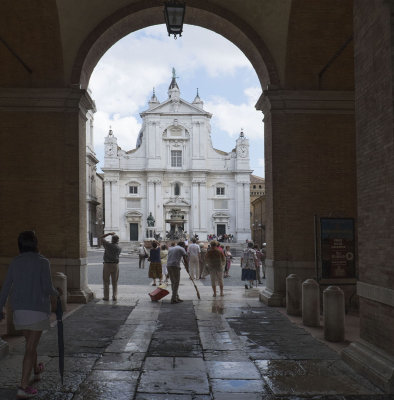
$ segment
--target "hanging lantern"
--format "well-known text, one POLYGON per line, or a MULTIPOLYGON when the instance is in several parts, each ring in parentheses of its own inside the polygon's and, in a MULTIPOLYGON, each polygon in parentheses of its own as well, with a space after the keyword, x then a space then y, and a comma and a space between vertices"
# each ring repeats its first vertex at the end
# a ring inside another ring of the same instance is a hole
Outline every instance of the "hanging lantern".
POLYGON ((169 37, 172 33, 174 35, 174 39, 177 39, 177 35, 182 36, 183 26, 185 11, 185 3, 180 3, 174 0, 164 2, 164 13, 167 30, 169 37))

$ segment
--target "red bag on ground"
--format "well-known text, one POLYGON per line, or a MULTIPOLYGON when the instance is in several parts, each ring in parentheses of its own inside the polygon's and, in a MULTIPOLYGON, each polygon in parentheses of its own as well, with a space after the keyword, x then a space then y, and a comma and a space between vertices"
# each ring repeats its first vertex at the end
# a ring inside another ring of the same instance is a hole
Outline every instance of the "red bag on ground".
POLYGON ((154 292, 149 293, 149 297, 150 296, 152 301, 157 301, 169 294, 169 291, 165 290, 167 289, 163 289, 159 287, 152 291, 154 292))

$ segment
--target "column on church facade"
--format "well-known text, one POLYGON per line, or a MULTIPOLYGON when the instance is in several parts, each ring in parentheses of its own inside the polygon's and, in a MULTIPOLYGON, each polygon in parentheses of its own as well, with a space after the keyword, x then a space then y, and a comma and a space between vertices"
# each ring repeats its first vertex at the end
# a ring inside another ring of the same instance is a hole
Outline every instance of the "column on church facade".
POLYGON ((163 211, 163 207, 162 186, 162 182, 158 179, 154 182, 155 188, 155 203, 156 201, 155 208, 155 212, 154 216, 156 221, 156 233, 159 233, 164 239, 165 235, 165 226, 163 211))
POLYGON ((105 188, 105 211, 106 209, 105 218, 105 231, 106 233, 114 231, 119 234, 120 224, 120 212, 119 214, 120 202, 119 179, 114 176, 106 177, 104 182, 105 188))
POLYGON ((193 179, 192 181, 191 200, 190 233, 191 233, 195 234, 199 232, 200 228, 200 206, 199 189, 200 183, 198 179, 193 179))
POLYGON ((146 219, 151 212, 153 216, 156 220, 155 205, 155 190, 154 179, 150 178, 148 178, 147 185, 147 205, 146 214, 144 217, 146 222, 146 219))
POLYGON ((146 135, 147 157, 149 161, 150 162, 155 159, 156 151, 155 130, 155 126, 151 124, 153 123, 150 121, 146 124, 146 135))
POLYGON ((293 272, 303 279, 315 275, 315 245, 314 216, 356 218, 356 170, 355 147, 354 94, 350 91, 291 91, 270 89, 264 91, 256 106, 264 113, 266 200, 267 282, 259 298, 270 305, 279 306, 283 304, 285 293, 286 276, 293 272))
MULTIPOLYGON (((208 223, 207 218, 209 218, 208 214, 207 203, 207 185, 205 177, 200 183, 199 188, 199 224, 201 232, 202 235, 205 235, 209 233, 208 228, 209 224, 208 223)), ((205 236, 203 236, 199 237, 201 238, 205 236)))
POLYGON ((235 229, 236 227, 236 232, 237 240, 240 241, 244 239, 243 237, 243 233, 245 226, 245 218, 244 205, 245 207, 244 200, 244 183, 237 181, 236 184, 236 224, 235 229))

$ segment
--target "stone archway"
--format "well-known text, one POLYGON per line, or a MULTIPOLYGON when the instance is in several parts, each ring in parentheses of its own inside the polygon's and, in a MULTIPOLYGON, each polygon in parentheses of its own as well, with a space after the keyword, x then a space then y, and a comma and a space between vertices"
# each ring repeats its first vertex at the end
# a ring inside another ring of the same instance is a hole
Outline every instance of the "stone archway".
MULTIPOLYGON (((101 57, 111 46, 123 37, 132 32, 150 26, 164 23, 163 14, 163 6, 161 1, 138 1, 132 5, 122 8, 102 21, 92 30, 79 49, 72 68, 71 77, 71 83, 85 89, 87 88, 91 73, 101 57)), ((194 0, 187 3, 187 12, 185 18, 185 24, 196 25, 213 31, 225 37, 239 48, 246 56, 253 66, 263 88, 269 85, 280 86, 279 76, 275 63, 266 45, 253 29, 238 16, 225 9, 206 0, 194 0)))

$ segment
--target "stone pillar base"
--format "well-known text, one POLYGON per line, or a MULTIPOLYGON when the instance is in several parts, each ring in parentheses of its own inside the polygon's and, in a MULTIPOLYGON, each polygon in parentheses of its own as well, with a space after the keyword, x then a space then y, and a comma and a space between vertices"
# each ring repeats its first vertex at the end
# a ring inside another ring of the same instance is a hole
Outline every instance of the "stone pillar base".
POLYGON ((6 342, 0 338, 0 359, 1 359, 7 355, 9 350, 9 346, 7 342, 6 342))
POLYGON ((281 307, 285 305, 285 293, 273 292, 269 289, 267 287, 263 287, 263 288, 259 295, 259 300, 269 306, 276 307, 281 307))
POLYGON ((91 289, 87 287, 88 288, 82 289, 69 290, 67 296, 67 302, 70 303, 76 303, 85 304, 94 299, 94 294, 91 290, 91 289))
POLYGON ((375 346, 363 341, 364 342, 355 342, 351 344, 341 352, 342 359, 358 372, 367 378, 386 393, 394 394, 394 357, 392 357, 375 346))

